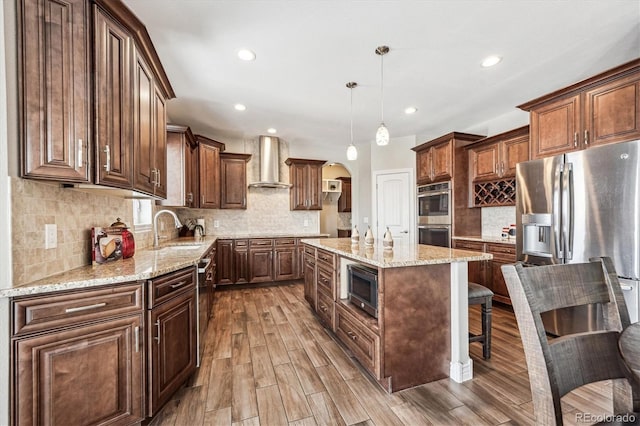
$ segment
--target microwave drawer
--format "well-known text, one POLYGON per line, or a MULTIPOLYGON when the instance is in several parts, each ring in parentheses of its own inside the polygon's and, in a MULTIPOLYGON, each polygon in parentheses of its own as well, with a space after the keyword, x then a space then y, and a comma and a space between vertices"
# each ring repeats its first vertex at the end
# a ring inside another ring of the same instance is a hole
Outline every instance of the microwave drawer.
POLYGON ((380 340, 378 336, 363 325, 342 306, 340 304, 336 307, 335 322, 335 332, 339 339, 351 350, 354 355, 366 369, 370 371, 376 378, 380 378, 378 373, 379 362, 380 340))
POLYGON ((317 292, 317 314, 322 323, 329 329, 333 330, 334 305, 332 297, 326 294, 326 293, 319 289, 317 292))
POLYGON ((333 271, 328 269, 322 265, 318 261, 317 268, 316 281, 318 289, 322 289, 333 298, 334 292, 333 290, 334 286, 333 271))
POLYGON ((144 291, 141 284, 133 282, 109 287, 102 287, 93 289, 33 297, 17 298, 13 300, 13 335, 18 335, 88 322, 139 311, 144 308, 144 291))

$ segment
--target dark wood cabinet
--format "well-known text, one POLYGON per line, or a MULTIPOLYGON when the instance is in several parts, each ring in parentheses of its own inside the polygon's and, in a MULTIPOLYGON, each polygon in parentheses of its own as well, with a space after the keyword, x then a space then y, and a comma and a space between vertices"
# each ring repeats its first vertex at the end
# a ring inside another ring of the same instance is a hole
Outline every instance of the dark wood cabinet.
POLYGON ((428 183, 451 180, 453 173, 453 140, 447 140, 443 142, 437 143, 416 151, 417 161, 417 184, 428 183))
POLYGON ((339 229, 338 228, 337 233, 338 238, 346 238, 351 237, 351 235, 352 231, 349 229, 339 229))
POLYGON ((234 283, 234 259, 233 240, 229 239, 230 240, 218 240, 216 244, 217 245, 216 256, 216 283, 221 285, 232 284, 234 283))
POLYGON ((277 281, 297 279, 299 276, 299 270, 301 267, 298 262, 299 260, 299 248, 295 238, 279 238, 275 240, 275 245, 273 253, 273 265, 274 273, 273 280, 277 281))
POLYGON ((315 273, 316 269, 316 265, 315 248, 308 246, 303 246, 304 256, 304 265, 303 269, 304 285, 304 296, 311 306, 314 311, 316 310, 316 277, 315 273))
POLYGON ((516 164, 525 161, 529 160, 529 125, 483 139, 472 145, 469 150, 469 163, 471 170, 471 180, 474 182, 483 181, 498 180, 506 178, 515 177, 516 164))
POLYGON ((247 192, 246 163, 251 159, 251 154, 220 153, 220 209, 247 209, 247 192))
MULTIPOLYGON (((468 262, 468 281, 471 282, 486 286, 485 270, 487 270, 489 261, 475 261, 471 262, 468 262)), ((482 242, 459 240, 453 240, 453 247, 456 249, 484 252, 485 250, 485 244, 482 242)))
POLYGON ((167 170, 166 174, 167 190, 166 200, 159 201, 161 205, 173 206, 194 207, 197 200, 197 182, 193 179, 197 177, 197 149, 194 136, 189 127, 169 123, 166 127, 167 153, 167 170))
POLYGON ((210 139, 200 135, 196 135, 196 139, 198 143, 199 167, 199 193, 200 195, 198 207, 203 208, 216 209, 220 207, 220 153, 224 148, 224 144, 210 139))
POLYGON ((144 308, 144 289, 140 283, 124 283, 119 286, 16 298, 12 300, 13 329, 12 334, 14 383, 12 393, 13 424, 132 424, 144 420, 145 370, 145 357, 143 312, 144 308))
POLYGON ((94 5, 94 56, 96 147, 95 159, 96 169, 96 183, 123 188, 133 188, 133 138, 132 71, 132 39, 126 29, 98 7, 94 5))
POLYGON ((240 284, 248 283, 250 281, 249 262, 248 240, 244 239, 242 240, 235 240, 233 246, 233 283, 240 284))
POLYGON ((133 145, 134 149, 134 188, 145 193, 153 194, 158 184, 158 177, 155 158, 154 111, 154 96, 153 77, 151 71, 142 57, 136 53, 134 64, 134 121, 133 125, 134 131, 133 145))
POLYGON ((70 0, 63 2, 48 0, 19 0, 18 5, 18 31, 20 123, 20 134, 22 142, 21 176, 25 177, 74 182, 87 182, 91 181, 89 160, 92 149, 91 124, 90 65, 90 4, 84 0, 70 0))
POLYGON ((605 144, 634 140, 640 138, 640 58, 570 86, 521 105, 518 107, 530 112, 530 158, 536 159, 605 144))
POLYGON ((285 162, 290 168, 290 180, 292 187, 290 190, 290 210, 322 210, 322 167, 327 161, 292 158, 288 158, 285 162))
POLYGON ((153 124, 154 134, 154 157, 155 163, 157 184, 154 190, 154 195, 160 198, 166 198, 167 194, 167 138, 166 127, 167 123, 166 102, 164 96, 160 91, 157 86, 154 86, 154 110, 155 116, 153 124))
POLYGON ((273 247, 273 239, 250 239, 249 248, 248 274, 250 283, 270 282, 274 280, 274 271, 273 262, 274 258, 273 247))
POLYGON ((352 185, 350 177, 338 177, 338 179, 342 181, 342 191, 340 196, 338 200, 338 212, 351 212, 352 197, 351 196, 351 185, 352 185))
POLYGON ((153 416, 171 397, 195 371, 197 362, 197 344, 196 285, 195 268, 190 267, 148 281, 150 309, 148 313, 148 390, 148 415, 153 416))

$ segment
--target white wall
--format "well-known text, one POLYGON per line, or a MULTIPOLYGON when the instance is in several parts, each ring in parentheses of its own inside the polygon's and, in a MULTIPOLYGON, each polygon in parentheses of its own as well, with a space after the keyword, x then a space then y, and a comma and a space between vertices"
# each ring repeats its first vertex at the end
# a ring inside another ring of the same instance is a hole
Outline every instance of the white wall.
MULTIPOLYGON (((6 207, 11 205, 9 174, 11 166, 15 171, 16 165, 15 148, 11 149, 13 156, 9 152, 9 140, 16 141, 16 111, 15 94, 16 80, 15 71, 16 67, 15 26, 15 1, 4 1, 3 6, 0 10, 0 20, 3 24, 4 32, 0 31, 0 65, 0 97, 0 205, 6 206, 0 210, 0 232, 4 237, 4 241, 11 241, 11 224, 10 209, 6 207)), ((3 297, 0 301, 0 391, 0 421, 0 425, 9 424, 9 355, 10 345, 9 332, 10 328, 9 307, 9 300, 3 297)), ((7 288, 11 286, 12 280, 12 270, 11 245, 6 243, 0 245, 0 288, 7 288)))

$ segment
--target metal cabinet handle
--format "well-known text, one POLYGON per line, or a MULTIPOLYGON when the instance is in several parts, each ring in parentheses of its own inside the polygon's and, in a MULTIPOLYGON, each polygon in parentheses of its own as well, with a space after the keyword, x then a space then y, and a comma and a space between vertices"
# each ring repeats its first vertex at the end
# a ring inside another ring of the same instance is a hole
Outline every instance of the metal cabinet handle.
POLYGON ((161 185, 161 171, 160 169, 156 169, 157 173, 156 174, 157 180, 157 184, 156 184, 159 188, 161 185))
POLYGON ((358 336, 356 335, 351 331, 347 331, 347 335, 353 340, 356 341, 358 336))
POLYGON ((156 171, 156 169, 154 168, 152 168, 150 174, 151 174, 151 178, 150 180, 153 185, 153 186, 157 186, 156 171))
POLYGON ((106 303, 102 302, 104 303, 99 303, 91 305, 82 306, 78 307, 70 308, 65 309, 65 313, 72 313, 82 311, 95 309, 106 306, 106 303))
POLYGON ((193 193, 189 192, 187 195, 187 203, 189 204, 193 203, 193 193))
POLYGON ((328 308, 326 306, 322 305, 320 305, 320 309, 324 312, 327 312, 328 308))
POLYGON ((134 328, 134 338, 135 352, 139 352, 139 327, 137 326, 135 327, 134 328))
POLYGON ((83 143, 82 139, 78 139, 77 144, 77 150, 78 160, 78 164, 82 164, 83 162, 83 143))
POLYGON ((205 197, 203 194, 201 197, 201 202, 204 206, 205 201, 205 197))
POLYGON ((110 147, 111 146, 107 145, 104 147, 104 151, 106 155, 106 164, 102 167, 104 167, 106 172, 109 173, 111 168, 110 165, 110 160, 111 162, 110 155, 110 147))
POLYGON ((621 284, 620 286, 621 290, 625 291, 629 291, 632 290, 633 287, 629 285, 623 285, 621 284))
POLYGON ((161 339, 160 336, 160 322, 158 319, 155 323, 157 334, 157 336, 153 338, 157 341, 159 345, 161 339))
POLYGON ((173 289, 178 288, 188 283, 186 282, 188 281, 184 280, 176 284, 170 285, 170 289, 171 288, 173 289))
POLYGON ((574 147, 577 147, 578 141, 577 143, 578 139, 578 133, 576 132, 574 132, 574 147))
POLYGON ((588 131, 589 130, 584 130, 584 143, 586 147, 589 144, 588 131))

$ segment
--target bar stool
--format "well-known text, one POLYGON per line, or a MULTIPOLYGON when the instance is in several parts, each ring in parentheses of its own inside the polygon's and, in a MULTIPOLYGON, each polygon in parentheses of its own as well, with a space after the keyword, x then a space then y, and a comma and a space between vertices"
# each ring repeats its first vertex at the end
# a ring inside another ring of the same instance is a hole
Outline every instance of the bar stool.
POLYGON ((492 298, 494 294, 491 290, 477 283, 469 282, 468 285, 468 304, 471 305, 481 304, 481 311, 482 333, 478 335, 469 333, 469 342, 481 342, 483 346, 483 359, 489 359, 491 355, 491 326, 492 298))

